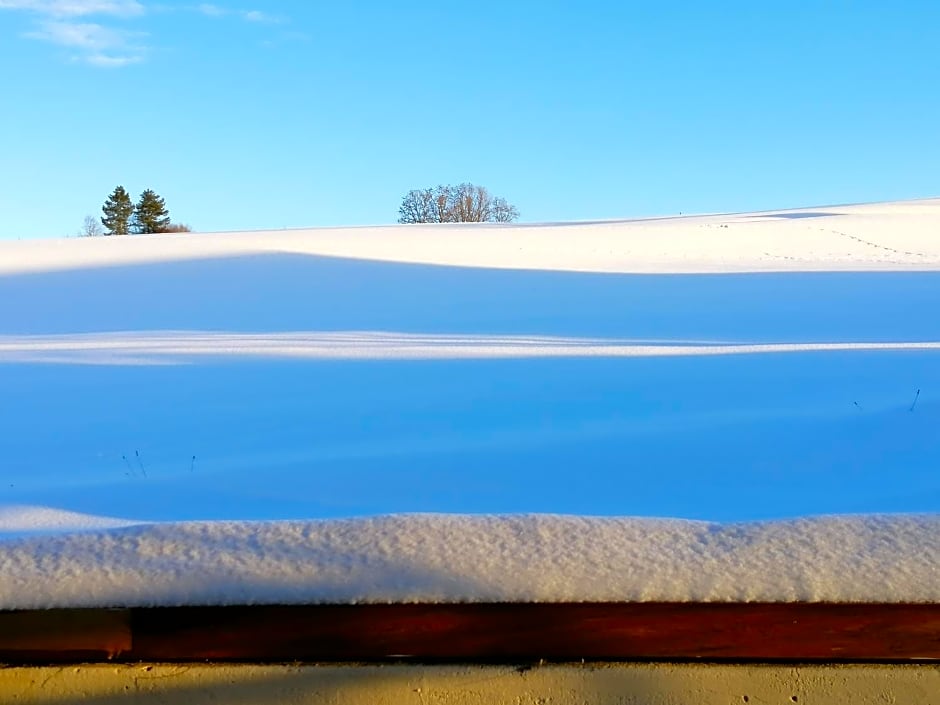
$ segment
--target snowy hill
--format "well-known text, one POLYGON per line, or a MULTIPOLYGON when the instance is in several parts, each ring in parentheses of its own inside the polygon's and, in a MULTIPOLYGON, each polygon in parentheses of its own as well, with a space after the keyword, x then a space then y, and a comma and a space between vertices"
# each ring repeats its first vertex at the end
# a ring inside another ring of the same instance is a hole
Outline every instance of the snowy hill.
POLYGON ((278 254, 289 254, 392 262, 486 268, 623 273, 663 273, 936 270, 940 265, 940 246, 936 234, 940 199, 748 213, 580 223, 514 224, 456 224, 309 229, 234 233, 161 235, 158 239, 136 237, 4 243, 0 273, 18 273, 278 254))

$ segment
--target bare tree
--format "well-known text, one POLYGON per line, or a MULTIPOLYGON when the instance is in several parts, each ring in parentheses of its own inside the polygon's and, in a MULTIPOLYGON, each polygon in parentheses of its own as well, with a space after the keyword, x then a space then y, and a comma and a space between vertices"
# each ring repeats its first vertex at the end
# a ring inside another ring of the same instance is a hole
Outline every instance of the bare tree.
POLYGON ((493 199, 492 208, 492 220, 495 222, 506 223, 513 222, 518 219, 519 215, 517 208, 502 198, 498 197, 493 199))
POLYGON ((163 233, 187 233, 192 232, 192 228, 188 224, 182 223, 175 223, 171 222, 158 232, 163 233))
POLYGON ((399 210, 399 223, 419 223, 438 222, 435 216, 437 206, 433 189, 410 190, 403 200, 399 210))
POLYGON ((435 191, 434 200, 434 209, 432 212, 433 220, 429 222, 445 223, 446 222, 455 222, 453 208, 453 196, 451 187, 442 185, 439 185, 435 191))
POLYGON ((467 183, 463 183, 452 189, 452 210, 455 222, 485 222, 490 220, 491 198, 486 188, 467 183))
POLYGON ((504 199, 492 196, 486 188, 468 183, 463 183, 456 186, 442 185, 437 187, 410 191, 405 197, 399 209, 399 223, 491 222, 512 222, 519 217, 518 210, 504 199))
POLYGON ((91 215, 86 215, 81 228, 77 234, 81 237, 93 237, 102 236, 105 234, 101 223, 98 218, 91 215))

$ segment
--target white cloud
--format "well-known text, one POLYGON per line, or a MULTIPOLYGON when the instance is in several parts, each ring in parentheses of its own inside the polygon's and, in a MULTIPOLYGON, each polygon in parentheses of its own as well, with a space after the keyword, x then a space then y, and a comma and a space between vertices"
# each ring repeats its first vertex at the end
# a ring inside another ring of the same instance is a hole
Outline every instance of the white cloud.
POLYGON ((259 10, 245 10, 228 8, 209 3, 203 3, 194 8, 204 16, 217 18, 222 17, 236 17, 248 22, 273 24, 284 22, 283 18, 269 14, 259 10))
POLYGON ((50 42, 57 45, 72 48, 93 51, 100 51, 123 47, 126 42, 119 31, 94 23, 80 23, 51 21, 44 22, 37 31, 30 32, 25 36, 50 42))
POLYGON ((224 16, 229 13, 227 10, 216 5, 205 3, 197 6, 196 10, 207 16, 214 17, 219 17, 224 16))
POLYGON ((72 61, 103 67, 117 67, 141 61, 147 49, 138 43, 143 33, 130 31, 119 25, 103 23, 108 20, 118 20, 136 17, 145 14, 145 7, 137 0, 0 0, 0 10, 11 10, 31 13, 38 16, 34 29, 25 33, 25 37, 47 42, 73 51, 72 61), (79 19, 93 16, 99 21, 79 21, 79 19))
POLYGON ((149 49, 141 42, 146 33, 128 30, 128 22, 155 13, 181 11, 196 12, 210 18, 233 18, 254 24, 278 24, 286 22, 285 18, 259 10, 233 8, 225 4, 205 3, 173 7, 155 2, 136 0, 0 0, 0 13, 5 10, 23 13, 32 17, 32 28, 22 35, 28 38, 42 41, 71 50, 70 60, 100 67, 118 67, 142 61, 149 49))
POLYGON ((118 67, 140 62, 146 50, 134 41, 140 34, 115 29, 94 23, 83 23, 56 21, 43 22, 39 30, 26 34, 31 38, 43 40, 79 52, 71 58, 75 61, 101 67, 118 67))
POLYGON ((120 67, 140 62, 144 58, 140 55, 109 55, 96 53, 84 56, 84 62, 98 67, 111 68, 120 67))
POLYGON ((0 0, 0 9, 5 9, 27 11, 46 16, 55 17, 78 17, 92 15, 106 15, 118 17, 130 17, 142 15, 145 11, 144 6, 137 0, 0 0))
POLYGON ((282 21, 281 19, 260 11, 245 11, 240 14, 247 21, 261 23, 277 23, 282 21))

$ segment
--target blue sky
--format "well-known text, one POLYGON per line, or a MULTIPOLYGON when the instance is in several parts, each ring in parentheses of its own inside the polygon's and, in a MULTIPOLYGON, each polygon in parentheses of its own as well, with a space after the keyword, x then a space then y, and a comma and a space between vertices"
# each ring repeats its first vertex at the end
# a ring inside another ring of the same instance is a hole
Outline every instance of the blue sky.
POLYGON ((471 4, 407 1, 197 3, 141 0, 0 0, 0 84, 3 88, 0 239, 72 236, 119 183, 135 195, 150 187, 165 197, 173 218, 201 230, 219 230, 394 223, 401 198, 411 188, 464 181, 481 184, 515 204, 527 222, 778 208, 940 195, 940 93, 940 3, 831 0, 816 2, 544 2, 478 0, 471 4))

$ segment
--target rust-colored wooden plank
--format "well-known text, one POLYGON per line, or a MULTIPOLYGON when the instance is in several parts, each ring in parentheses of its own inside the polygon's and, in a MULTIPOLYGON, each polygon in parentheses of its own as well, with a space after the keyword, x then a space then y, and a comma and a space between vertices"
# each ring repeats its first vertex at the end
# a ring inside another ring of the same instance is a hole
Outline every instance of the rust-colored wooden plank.
POLYGON ((114 658, 131 650, 132 640, 130 625, 130 612, 126 610, 77 610, 49 610, 0 612, 0 662, 55 662, 94 661, 114 658))
POLYGON ((263 662, 286 661, 374 661, 408 659, 431 662, 510 662, 604 660, 666 660, 824 662, 940 660, 940 604, 670 603, 572 603, 564 604, 513 604, 193 607, 120 610, 60 610, 0 613, 0 662, 58 662, 98 660, 163 661, 222 660, 263 662))
POLYGON ((372 605, 348 606, 202 608, 133 611, 134 646, 131 657, 143 660, 205 659, 267 661, 365 661, 406 658, 421 661, 481 661, 498 662, 618 660, 834 661, 898 661, 940 658, 940 605, 915 605, 663 603, 607 604, 372 605))

